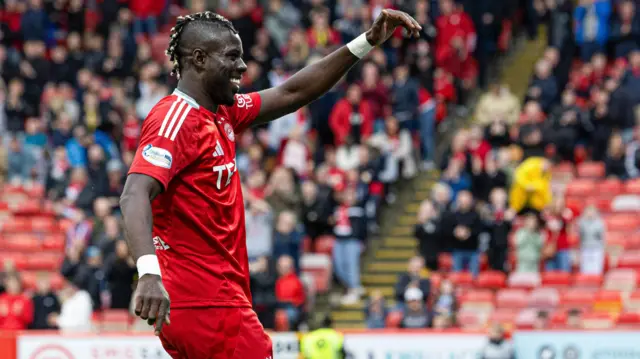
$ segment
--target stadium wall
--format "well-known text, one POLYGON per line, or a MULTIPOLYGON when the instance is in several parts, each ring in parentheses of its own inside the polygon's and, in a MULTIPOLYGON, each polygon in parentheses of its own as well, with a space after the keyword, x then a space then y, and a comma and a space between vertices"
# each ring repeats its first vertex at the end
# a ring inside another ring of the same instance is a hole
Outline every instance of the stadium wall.
MULTIPOLYGON (((90 334, 59 334, 43 332, 0 332, 0 359, 171 359, 164 353, 157 338, 151 335, 126 333, 90 334)), ((487 342, 486 334, 480 332, 474 333, 455 331, 440 332, 426 331, 405 331, 381 330, 383 331, 345 332, 345 347, 357 359, 476 359, 480 357, 480 351, 487 342)), ((517 359, 640 359, 640 331, 610 330, 602 331, 516 331, 512 337, 517 359)), ((298 343, 299 335, 295 333, 273 333, 274 359, 299 359, 298 343)))

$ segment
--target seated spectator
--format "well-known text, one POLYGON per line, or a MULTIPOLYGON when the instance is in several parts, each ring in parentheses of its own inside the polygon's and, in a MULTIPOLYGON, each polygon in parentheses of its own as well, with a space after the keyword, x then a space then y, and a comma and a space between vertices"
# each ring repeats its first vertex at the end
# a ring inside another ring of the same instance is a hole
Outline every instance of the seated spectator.
POLYGON ((400 129, 398 120, 394 116, 389 116, 385 121, 385 131, 372 136, 369 143, 372 147, 377 148, 386 160, 384 171, 380 175, 381 180, 386 183, 391 183, 396 181, 400 176, 405 179, 412 178, 417 173, 417 165, 413 150, 413 145, 410 131, 405 129, 400 129))
MULTIPOLYGON (((104 218, 103 225, 104 230, 96 237, 97 241, 93 243, 102 252, 104 257, 107 258, 114 254, 116 250, 116 245, 119 240, 124 240, 119 220, 114 216, 108 216, 104 218)), ((94 233, 96 232, 94 229, 94 233)))
POLYGON ((485 220, 488 231, 490 235, 490 240, 488 248, 488 262, 490 267, 494 270, 506 272, 507 270, 506 266, 508 257, 509 245, 509 235, 512 229, 512 223, 515 217, 515 212, 507 207, 507 192, 502 188, 496 188, 492 190, 490 197, 490 203, 486 211, 485 220))
POLYGON ((524 106, 524 112, 517 130, 518 138, 517 136, 516 144, 522 148, 524 157, 541 157, 545 155, 545 147, 546 143, 543 135, 544 125, 544 120, 545 116, 538 102, 530 101, 524 106))
POLYGON ((29 153, 25 150, 17 137, 12 137, 9 143, 7 177, 9 183, 15 185, 21 185, 26 184, 31 177, 31 173, 33 161, 29 157, 29 153))
POLYGON ((432 188, 431 192, 431 196, 435 209, 438 213, 443 214, 449 211, 451 206, 452 201, 452 197, 451 188, 447 184, 441 183, 436 183, 432 188))
POLYGON ((455 159, 450 159, 447 167, 442 174, 441 181, 449 187, 451 191, 451 200, 456 201, 458 194, 463 191, 467 191, 471 189, 471 178, 464 170, 463 164, 461 160, 455 159))
POLYGON ((574 159, 574 153, 577 143, 580 139, 582 133, 586 133, 587 129, 584 124, 586 120, 583 117, 581 109, 576 104, 576 100, 575 93, 571 90, 565 90, 562 96, 562 102, 560 107, 553 113, 549 119, 550 124, 547 130, 546 136, 549 142, 555 146, 556 152, 562 160, 571 161, 574 159))
POLYGON ((289 256, 285 255, 278 258, 277 263, 277 268, 279 277, 275 284, 275 290, 277 302, 279 307, 285 309, 291 327, 296 328, 300 320, 304 310, 305 296, 305 292, 304 287, 300 279, 296 274, 293 259, 289 256))
POLYGON ((90 294, 86 290, 80 289, 85 285, 77 280, 71 282, 67 282, 66 286, 60 294, 62 303, 61 310, 59 315, 53 315, 51 321, 58 328, 62 331, 69 332, 76 332, 83 333, 90 332, 92 328, 92 323, 93 305, 90 294))
POLYGON ((432 311, 434 318, 437 317, 452 319, 455 317, 455 313, 458 309, 456 296, 453 283, 450 280, 446 279, 441 282, 439 290, 439 294, 434 302, 432 311))
POLYGON ((576 308, 572 308, 567 311, 567 315, 566 326, 569 329, 583 329, 582 320, 582 314, 581 310, 576 308))
POLYGON ((502 84, 494 83, 489 86, 489 90, 481 96, 476 106, 475 121, 481 125, 486 126, 492 125, 495 120, 509 125, 514 125, 518 120, 520 113, 520 102, 517 98, 510 90, 507 84, 502 84))
POLYGON ((626 172, 631 179, 640 177, 640 126, 636 126, 634 129, 633 141, 627 145, 625 157, 625 166, 626 172))
POLYGON ((341 170, 346 171, 352 170, 357 168, 360 164, 360 158, 359 153, 361 147, 353 142, 352 136, 347 136, 344 144, 338 147, 336 154, 336 161, 337 165, 341 170))
POLYGON ((111 300, 111 309, 129 309, 133 295, 134 279, 137 273, 136 266, 129 252, 127 244, 124 240, 118 240, 115 247, 115 253, 111 254, 107 259, 105 265, 106 280, 108 284, 111 300))
MULTIPOLYGON (((473 125, 468 131, 467 148, 467 152, 468 152, 472 162, 474 158, 480 159, 481 163, 484 165, 486 159, 491 150, 490 144, 485 140, 484 136, 484 132, 481 126, 477 125, 473 125)), ((467 171, 469 168, 472 163, 467 163, 467 171)))
POLYGON ((385 328, 386 324, 386 317, 388 313, 384 297, 380 291, 376 290, 377 291, 372 292, 371 296, 365 306, 365 318, 366 324, 368 329, 380 329, 385 328))
POLYGON ((508 178, 506 174, 502 169, 498 167, 496 155, 493 153, 489 153, 484 161, 484 167, 483 164, 483 160, 479 157, 475 157, 472 161, 472 192, 477 199, 482 202, 488 202, 490 199, 490 194, 494 189, 501 188, 503 189, 507 187, 508 178))
POLYGON ((435 315, 432 320, 432 327, 433 329, 438 330, 448 329, 453 327, 453 320, 451 316, 443 315, 435 315))
POLYGON ((294 213, 290 211, 282 211, 278 217, 275 229, 275 233, 273 239, 273 256, 276 258, 286 255, 291 257, 293 261, 295 270, 299 273, 300 268, 299 263, 301 251, 302 234, 297 230, 296 217, 294 213))
POLYGON ((311 154, 304 137, 305 133, 303 127, 300 125, 295 125, 289 133, 289 137, 285 139, 279 147, 281 150, 281 165, 292 170, 293 170, 298 177, 304 177, 308 175, 311 162, 311 154))
POLYGON ((546 261, 545 265, 545 269, 549 271, 558 271, 571 272, 571 244, 569 241, 568 231, 574 218, 574 212, 565 206, 564 197, 558 195, 552 202, 548 210, 543 213, 546 224, 547 238, 543 252, 546 261))
POLYGON ((359 144, 367 140, 373 131, 373 125, 374 119, 371 107, 368 100, 363 99, 361 90, 358 85, 352 84, 349 87, 345 98, 337 102, 334 107, 329 118, 329 124, 334 135, 335 145, 339 146, 345 143, 347 136, 351 136, 352 142, 359 144))
POLYGON ((443 250, 443 246, 441 233, 442 227, 440 215, 437 211, 432 200, 426 199, 421 204, 417 216, 417 222, 414 228, 414 235, 418 241, 419 252, 426 264, 426 266, 429 270, 438 271, 438 256, 443 250))
MULTIPOLYGON (((247 233, 247 253, 250 261, 263 256, 267 256, 272 255, 274 243, 273 236, 274 238, 274 222, 272 210, 266 201, 256 198, 246 201, 245 210, 245 225, 247 233)), ((284 239, 280 237, 278 239, 284 239)))
POLYGON ((611 32, 608 40, 613 44, 615 58, 626 57, 630 54, 629 53, 638 47, 637 39, 640 34, 640 23, 638 23, 636 15, 636 4, 630 0, 624 0, 619 2, 618 6, 612 21, 611 32))
POLYGON ((464 190, 459 193, 454 210, 445 215, 443 219, 443 233, 451 243, 453 264, 453 271, 458 272, 468 270, 475 276, 479 273, 479 244, 478 237, 482 228, 482 223, 479 215, 474 207, 474 201, 473 197, 469 191, 464 190))
POLYGON ((557 81, 553 73, 551 65, 547 60, 541 59, 536 63, 534 75, 529 85, 529 88, 527 94, 527 100, 533 100, 539 102, 543 112, 548 113, 552 109, 552 105, 557 101, 559 93, 558 92, 557 81))
POLYGON ((515 358, 515 352, 512 344, 510 341, 506 340, 505 331, 501 324, 496 323, 491 326, 489 330, 489 341, 481 351, 480 358, 486 359, 490 358, 497 359, 511 359, 515 358))
POLYGON ((427 278, 424 260, 421 256, 416 256, 411 258, 408 264, 408 268, 407 272, 399 276, 394 289, 396 302, 401 305, 404 304, 405 293, 407 292, 408 288, 414 287, 420 290, 425 301, 425 303, 428 299, 431 291, 429 278, 427 278))
POLYGON ((418 83, 414 78, 409 77, 409 70, 408 66, 404 64, 400 64, 394 68, 393 77, 394 75, 394 81, 391 89, 393 101, 392 107, 393 115, 398 121, 401 128, 413 130, 415 128, 414 123, 419 105, 418 90, 419 90, 418 83))
POLYGON ((0 294, 3 294, 6 290, 5 284, 6 278, 10 277, 11 276, 16 276, 18 275, 16 270, 14 261, 10 259, 5 259, 3 262, 3 267, 1 272, 0 270, 0 294))
POLYGON ((549 314, 547 311, 541 310, 536 314, 536 316, 533 323, 533 329, 535 330, 539 330, 548 329, 549 327, 550 320, 549 319, 549 314))
POLYGON ((49 329, 56 329, 53 319, 61 311, 60 303, 56 294, 52 291, 49 278, 41 276, 37 283, 37 291, 32 298, 34 310, 33 320, 28 329, 44 330, 49 329))
POLYGON ((367 237, 366 219, 363 208, 356 201, 356 195, 354 190, 350 189, 345 189, 340 195, 341 204, 337 208, 333 217, 334 229, 334 233, 336 240, 333 250, 333 256, 335 273, 339 280, 344 284, 347 289, 347 293, 342 299, 342 304, 349 304, 357 302, 363 292, 360 280, 360 260, 361 248, 367 237))
POLYGON ((0 329, 7 330, 26 330, 33 321, 34 309, 32 300, 24 293, 20 282, 20 278, 16 275, 8 275, 3 282, 6 289, 5 293, 0 295, 0 329))
POLYGON ((429 325, 429 318, 426 306, 424 303, 424 296, 420 289, 415 287, 409 287, 404 294, 404 300, 406 304, 405 308, 403 312, 403 317, 400 326, 403 328, 417 329, 422 328, 427 328, 429 325))
POLYGON ((580 272, 584 274, 595 274, 600 275, 603 273, 605 258, 605 244, 606 226, 596 207, 588 206, 578 221, 578 226, 580 237, 580 272))
POLYGON ((523 273, 539 273, 540 267, 540 263, 544 241, 543 236, 538 224, 538 219, 536 215, 531 213, 525 215, 524 226, 516 231, 515 236, 515 245, 517 262, 516 271, 523 273))
POLYGON ((509 197, 510 201, 510 207, 517 212, 521 213, 527 210, 541 211, 551 202, 552 196, 550 183, 551 179, 551 162, 545 158, 537 157, 531 157, 521 163, 515 171, 514 178, 509 197))
POLYGON ((621 179, 619 180, 624 180, 628 179, 625 163, 625 149, 622 137, 618 134, 613 134, 609 140, 609 145, 604 159, 606 174, 607 177, 612 178, 610 177, 621 179))
POLYGON ((262 256, 249 263, 250 282, 253 304, 253 308, 256 312, 260 321, 265 328, 273 328, 275 317, 274 315, 277 303, 276 294, 276 276, 267 256, 262 256))
POLYGON ((583 61, 589 61, 594 53, 601 52, 604 50, 609 34, 609 17, 612 10, 610 0, 594 0, 592 1, 581 1, 575 9, 573 17, 575 32, 575 40, 580 49, 580 53, 583 61))

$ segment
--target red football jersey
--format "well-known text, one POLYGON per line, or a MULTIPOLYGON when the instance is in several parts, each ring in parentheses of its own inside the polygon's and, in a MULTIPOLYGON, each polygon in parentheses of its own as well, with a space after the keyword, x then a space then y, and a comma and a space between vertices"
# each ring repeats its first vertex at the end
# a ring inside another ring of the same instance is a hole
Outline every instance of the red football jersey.
POLYGON ((261 103, 260 96, 256 93, 236 95, 236 102, 232 107, 220 106, 215 114, 201 107, 190 97, 176 89, 172 95, 164 98, 154 107, 143 123, 140 143, 129 173, 139 173, 153 177, 163 185, 164 191, 152 202, 153 218, 153 239, 160 264, 164 284, 170 296, 172 308, 220 306, 247 307, 251 305, 243 196, 235 162, 235 136, 248 127, 258 115, 261 103))

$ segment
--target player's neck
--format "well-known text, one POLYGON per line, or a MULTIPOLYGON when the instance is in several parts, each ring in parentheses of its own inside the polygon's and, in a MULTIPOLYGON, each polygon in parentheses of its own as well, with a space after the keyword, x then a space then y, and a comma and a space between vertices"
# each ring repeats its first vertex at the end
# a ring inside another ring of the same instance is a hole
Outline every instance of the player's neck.
POLYGON ((218 108, 218 104, 214 103, 204 89, 190 81, 189 82, 181 80, 178 83, 177 88, 178 90, 192 98, 200 106, 210 111, 215 114, 218 108))

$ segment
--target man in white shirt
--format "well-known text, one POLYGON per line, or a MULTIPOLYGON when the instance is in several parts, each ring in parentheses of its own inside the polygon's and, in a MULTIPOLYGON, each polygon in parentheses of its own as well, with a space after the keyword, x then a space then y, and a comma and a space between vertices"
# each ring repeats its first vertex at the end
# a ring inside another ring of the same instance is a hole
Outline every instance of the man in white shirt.
POLYGON ((80 283, 68 282, 66 288, 61 292, 60 296, 62 301, 61 312, 58 316, 53 317, 53 321, 61 331, 88 332, 92 330, 92 318, 93 306, 90 294, 86 291, 82 289, 80 283))

